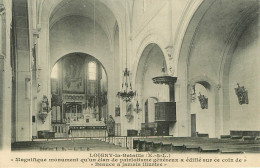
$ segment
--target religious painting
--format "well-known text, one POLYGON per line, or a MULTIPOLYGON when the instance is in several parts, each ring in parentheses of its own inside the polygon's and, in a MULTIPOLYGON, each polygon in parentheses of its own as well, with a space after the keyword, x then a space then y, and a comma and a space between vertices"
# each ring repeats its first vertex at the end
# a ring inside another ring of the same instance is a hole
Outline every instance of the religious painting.
POLYGON ((208 109, 208 98, 206 96, 202 95, 201 94, 200 92, 198 98, 200 102, 200 104, 202 109, 208 109))
POLYGON ((249 103, 248 100, 248 92, 243 85, 242 87, 240 86, 239 85, 237 82, 238 87, 236 88, 235 89, 236 94, 238 98, 238 100, 240 105, 244 104, 248 104, 249 103))
POLYGON ((83 93, 84 91, 84 60, 82 57, 78 56, 72 56, 74 57, 69 56, 71 57, 65 57, 63 61, 63 91, 73 93, 83 93))
POLYGON ((115 117, 119 117, 120 115, 120 107, 118 106, 119 107, 115 107, 115 117))

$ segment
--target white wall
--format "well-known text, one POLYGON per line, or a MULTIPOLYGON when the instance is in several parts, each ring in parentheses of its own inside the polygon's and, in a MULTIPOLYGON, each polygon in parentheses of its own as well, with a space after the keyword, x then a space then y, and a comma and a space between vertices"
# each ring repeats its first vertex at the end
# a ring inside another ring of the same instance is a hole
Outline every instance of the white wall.
POLYGON ((109 69, 113 68, 108 66, 112 64, 111 56, 108 39, 105 34, 103 30, 98 26, 100 25, 95 24, 95 35, 94 32, 94 26, 93 21, 85 17, 79 16, 69 16, 62 19, 52 26, 50 30, 50 51, 51 65, 53 65, 58 59, 67 54, 73 52, 85 52, 93 56, 99 60, 103 64, 107 70, 111 70, 109 69))
POLYGON ((212 94, 210 90, 205 88, 203 85, 196 83, 198 84, 195 84, 196 95, 196 99, 195 101, 191 103, 191 114, 196 114, 196 132, 200 133, 204 133, 209 134, 209 137, 215 137, 215 103, 214 93, 212 94), (202 109, 201 106, 199 99, 198 98, 200 92, 202 96, 203 95, 208 98, 208 108, 206 109, 202 109))
POLYGON ((245 30, 238 42, 237 47, 232 57, 232 61, 230 67, 229 77, 230 113, 230 130, 260 130, 260 126, 259 122, 260 118, 259 107, 260 88, 259 83, 259 73, 260 69, 259 54, 259 34, 260 30, 257 21, 255 21, 245 30), (237 88, 237 82, 240 86, 244 86, 248 92, 249 104, 240 105, 236 96, 234 88, 237 88))

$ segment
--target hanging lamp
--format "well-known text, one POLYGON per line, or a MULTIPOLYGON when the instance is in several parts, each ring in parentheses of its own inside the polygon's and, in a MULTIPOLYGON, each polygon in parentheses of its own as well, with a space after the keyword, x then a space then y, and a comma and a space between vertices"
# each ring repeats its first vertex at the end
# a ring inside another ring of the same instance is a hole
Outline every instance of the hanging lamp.
POLYGON ((123 72, 123 79, 121 91, 120 90, 117 94, 117 96, 120 98, 124 101, 128 102, 132 100, 132 99, 136 94, 137 93, 132 90, 132 85, 130 79, 130 72, 127 67, 126 67, 124 71, 123 72))
MULTIPOLYGON (((130 102, 132 99, 136 94, 137 93, 132 90, 132 85, 130 79, 130 72, 127 67, 127 39, 126 42, 126 63, 125 70, 123 72, 123 79, 121 87, 121 89, 117 94, 118 97, 122 99, 122 100, 126 102, 130 102)), ((125 15, 125 24, 126 26, 126 21, 127 17, 126 16, 126 12, 125 15)), ((126 33, 126 38, 127 36, 127 29, 125 29, 126 33)))

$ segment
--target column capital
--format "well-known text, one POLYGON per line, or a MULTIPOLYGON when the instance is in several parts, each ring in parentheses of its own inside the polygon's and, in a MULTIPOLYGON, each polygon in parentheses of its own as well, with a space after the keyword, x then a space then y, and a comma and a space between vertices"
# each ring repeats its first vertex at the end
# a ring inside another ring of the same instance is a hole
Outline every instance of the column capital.
POLYGON ((39 36, 41 29, 39 28, 35 29, 33 29, 33 36, 34 44, 37 44, 39 36))
POLYGON ((6 10, 4 4, 0 4, 0 15, 4 15, 6 10))
POLYGON ((169 45, 165 47, 166 52, 168 57, 167 56, 168 60, 169 61, 165 61, 169 63, 167 63, 168 74, 172 76, 173 76, 175 72, 174 64, 175 60, 174 62, 174 55, 173 57, 174 53, 174 47, 173 45, 169 45))
POLYGON ((5 59, 6 56, 2 53, 0 53, 0 59, 5 59))
POLYGON ((174 46, 173 45, 169 45, 164 48, 166 49, 168 56, 169 60, 173 59, 174 46))
POLYGON ((221 86, 221 84, 217 84, 216 87, 217 90, 220 90, 221 86))

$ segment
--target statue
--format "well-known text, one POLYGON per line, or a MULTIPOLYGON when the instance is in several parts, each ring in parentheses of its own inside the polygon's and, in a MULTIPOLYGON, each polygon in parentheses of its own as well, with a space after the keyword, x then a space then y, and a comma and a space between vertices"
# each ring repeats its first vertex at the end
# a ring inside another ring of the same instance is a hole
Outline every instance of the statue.
POLYGON ((112 116, 113 115, 110 115, 107 121, 107 124, 108 136, 115 136, 115 122, 112 116))
POLYGON ((202 93, 198 93, 201 95, 198 96, 198 98, 200 102, 201 108, 204 109, 208 109, 208 98, 206 96, 202 95, 201 94, 202 93))
POLYGON ((235 87, 235 92, 238 98, 238 101, 240 105, 244 104, 248 104, 249 103, 248 98, 248 91, 246 90, 244 86, 240 86, 237 82, 238 87, 236 89, 235 87))
POLYGON ((45 120, 48 115, 48 114, 50 111, 50 109, 49 104, 47 96, 44 95, 41 103, 41 110, 39 112, 39 117, 42 121, 42 123, 45 123, 45 120))

